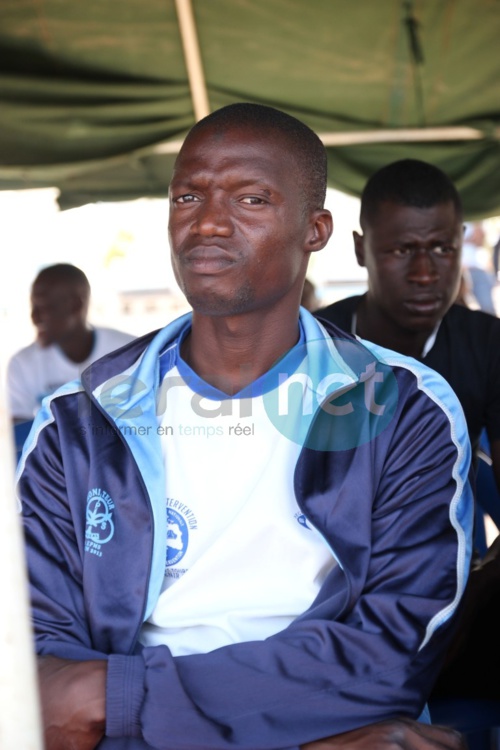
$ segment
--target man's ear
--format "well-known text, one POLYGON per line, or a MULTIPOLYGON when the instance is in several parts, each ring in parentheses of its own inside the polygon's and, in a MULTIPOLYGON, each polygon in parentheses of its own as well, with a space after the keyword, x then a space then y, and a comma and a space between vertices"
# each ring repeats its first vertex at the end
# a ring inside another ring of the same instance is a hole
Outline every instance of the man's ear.
POLYGON ((353 231, 353 236, 355 253, 357 261, 359 266, 364 267, 366 266, 365 259, 364 240, 364 236, 359 234, 357 231, 353 231))
POLYGON ((333 232, 333 219, 330 211, 326 209, 319 209, 312 213, 311 218, 310 231, 307 238, 305 248, 307 252, 313 252, 318 251, 324 248, 328 242, 333 232))

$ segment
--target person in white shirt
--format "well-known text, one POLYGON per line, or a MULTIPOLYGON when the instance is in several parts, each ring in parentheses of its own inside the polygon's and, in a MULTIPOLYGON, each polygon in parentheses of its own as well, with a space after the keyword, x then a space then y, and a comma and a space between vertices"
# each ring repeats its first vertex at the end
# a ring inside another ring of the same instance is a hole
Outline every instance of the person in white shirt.
POLYGON ((43 398, 53 392, 60 386, 79 377, 82 371, 95 360, 131 341, 135 336, 115 329, 91 326, 87 321, 91 291, 89 282, 83 271, 71 264, 60 263, 43 268, 33 282, 31 292, 31 317, 37 332, 36 341, 20 350, 11 357, 7 369, 7 388, 10 413, 15 423, 31 421, 37 412, 43 398))

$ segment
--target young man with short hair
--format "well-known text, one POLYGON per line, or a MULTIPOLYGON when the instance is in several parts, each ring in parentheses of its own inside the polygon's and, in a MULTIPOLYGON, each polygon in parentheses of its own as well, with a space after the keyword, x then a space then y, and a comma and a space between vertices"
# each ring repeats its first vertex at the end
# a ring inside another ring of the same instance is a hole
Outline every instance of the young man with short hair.
POLYGON ((418 359, 441 374, 452 386, 464 409, 473 450, 477 450, 482 431, 487 430, 497 485, 500 489, 500 320, 492 315, 455 304, 461 277, 461 251, 463 236, 463 215, 460 197, 451 180, 437 167, 419 160, 405 159, 380 168, 368 181, 361 197, 360 225, 363 233, 353 232, 357 262, 368 270, 368 288, 366 294, 347 298, 316 311, 316 315, 363 339, 418 359))
POLYGON ((326 157, 322 143, 308 127, 276 109, 236 103, 215 112, 191 129, 176 160, 171 186, 169 230, 174 271, 194 312, 91 366, 79 381, 58 391, 40 414, 21 460, 19 488, 24 518, 47 750, 107 748, 231 750, 374 748, 458 748, 461 741, 452 733, 416 722, 448 641, 469 568, 472 496, 468 478, 470 451, 463 415, 449 386, 430 370, 358 342, 334 327, 324 326, 299 305, 310 254, 323 249, 332 231, 331 213, 324 209, 326 157))
MULTIPOLYGON (((496 316, 455 303, 462 273, 461 254, 463 235, 463 213, 459 194, 448 176, 435 166, 418 160, 406 159, 386 165, 371 176, 362 193, 360 219, 362 234, 354 231, 354 244, 357 260, 368 272, 367 294, 344 299, 315 312, 319 319, 328 321, 361 338, 413 357, 439 372, 454 389, 464 410, 473 450, 477 454, 483 432, 487 434, 496 484, 500 491, 500 322, 496 316)), ((471 576, 463 615, 449 662, 436 684, 436 695, 499 700, 500 692, 497 676, 500 665, 500 654, 495 633, 498 628, 499 544, 488 554, 488 564, 475 568, 471 576), (486 660, 491 668, 484 670, 486 660)), ((498 522, 500 509, 493 486, 491 494, 479 498, 481 507, 498 522)))

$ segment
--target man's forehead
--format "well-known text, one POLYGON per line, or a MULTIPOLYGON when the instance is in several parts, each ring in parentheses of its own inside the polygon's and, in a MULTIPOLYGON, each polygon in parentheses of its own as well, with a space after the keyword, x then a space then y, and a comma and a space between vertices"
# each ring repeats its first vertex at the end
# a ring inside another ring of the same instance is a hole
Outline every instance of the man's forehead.
POLYGON ((282 129, 271 126, 265 128, 259 127, 254 123, 248 122, 242 119, 238 119, 233 121, 226 121, 220 124, 218 121, 200 124, 192 129, 188 134, 186 138, 186 142, 194 138, 214 138, 218 141, 222 141, 234 137, 241 137, 251 140, 264 140, 269 136, 275 136, 284 132, 282 129))
POLYGON ((186 141, 179 154, 174 166, 171 183, 176 184, 208 179, 216 173, 222 177, 236 177, 239 181, 247 179, 252 182, 275 183, 275 187, 283 181, 288 182, 287 178, 293 169, 289 148, 282 141, 270 134, 255 134, 250 128, 248 132, 239 130, 226 133, 226 138, 215 140, 209 133, 205 139, 204 130, 199 137, 186 141))
POLYGON ((366 230, 381 231, 392 228, 400 230, 413 228, 418 229, 432 228, 437 226, 455 231, 462 228, 462 219, 458 214, 452 201, 435 204, 431 206, 415 206, 387 200, 379 202, 366 220, 366 230))
POLYGON ((216 147, 218 152, 224 152, 224 150, 233 151, 235 145, 244 145, 249 148, 266 149, 270 144, 274 147, 278 144, 286 142, 285 134, 276 132, 275 129, 258 129, 254 126, 243 123, 233 123, 218 127, 214 124, 208 125, 196 130, 191 131, 187 136, 180 150, 177 160, 185 158, 193 151, 204 148, 208 144, 216 147))
POLYGON ((72 285, 65 280, 49 276, 34 280, 31 291, 31 296, 40 298, 55 295, 59 296, 72 290, 72 285))

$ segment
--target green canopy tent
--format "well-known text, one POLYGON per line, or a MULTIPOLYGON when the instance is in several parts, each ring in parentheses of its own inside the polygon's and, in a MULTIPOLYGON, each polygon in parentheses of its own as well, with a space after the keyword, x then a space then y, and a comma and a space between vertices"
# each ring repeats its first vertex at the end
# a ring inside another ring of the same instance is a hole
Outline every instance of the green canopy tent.
POLYGON ((97 202, 166 195, 174 157, 189 126, 206 113, 233 101, 253 101, 274 105, 304 120, 322 136, 328 151, 331 186, 358 196, 368 176, 383 164, 407 156, 429 160, 447 171, 460 189, 468 218, 500 215, 500 0, 140 0, 38 0, 2 0, 0 7, 0 190, 52 186, 59 188, 62 208, 97 202))

